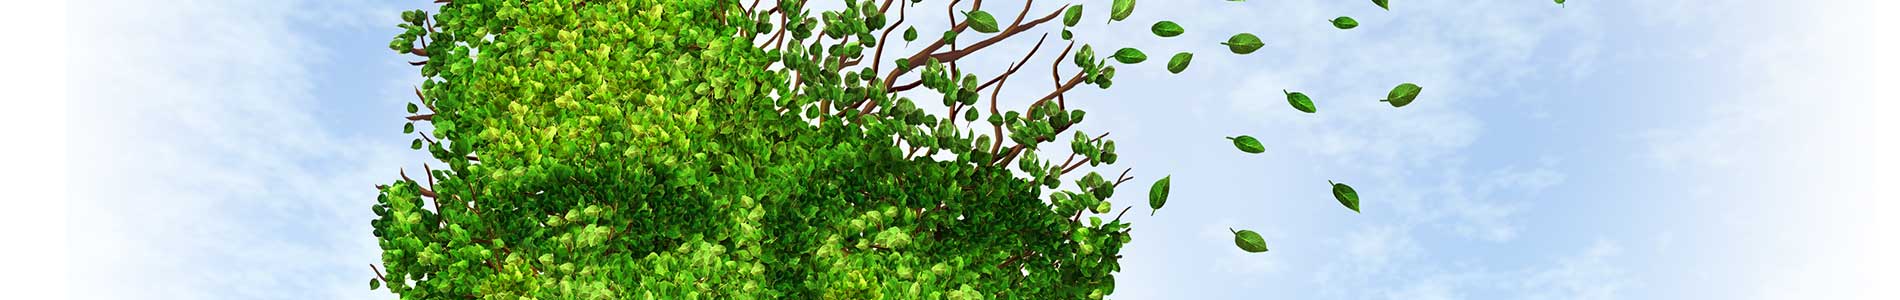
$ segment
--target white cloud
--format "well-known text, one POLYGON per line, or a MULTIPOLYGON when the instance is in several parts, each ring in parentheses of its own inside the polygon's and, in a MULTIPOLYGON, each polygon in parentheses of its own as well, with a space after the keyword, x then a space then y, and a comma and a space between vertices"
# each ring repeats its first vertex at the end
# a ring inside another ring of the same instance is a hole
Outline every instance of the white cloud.
MULTIPOLYGON (((316 83, 327 70, 381 66, 371 64, 339 66, 325 60, 334 50, 378 45, 322 45, 315 30, 372 28, 370 15, 391 15, 393 8, 370 8, 359 2, 187 2, 73 3, 72 18, 88 20, 71 28, 73 53, 70 108, 73 112, 71 234, 72 296, 79 299, 368 298, 382 293, 367 290, 368 264, 377 261, 378 252, 368 232, 369 206, 375 195, 370 185, 390 176, 408 155, 392 143, 346 136, 325 129, 362 120, 339 120, 315 114, 324 106, 349 103, 316 83)), ((388 100, 393 111, 404 98, 392 88, 388 100)))

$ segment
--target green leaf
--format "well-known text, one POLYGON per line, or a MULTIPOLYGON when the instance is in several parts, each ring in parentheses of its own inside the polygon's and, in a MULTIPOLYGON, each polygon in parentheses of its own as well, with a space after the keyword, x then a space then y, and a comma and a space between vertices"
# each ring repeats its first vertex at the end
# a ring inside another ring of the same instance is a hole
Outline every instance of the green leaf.
POLYGON ((1230 227, 1230 231, 1235 235, 1234 240, 1235 244, 1241 249, 1248 252, 1255 253, 1266 252, 1268 249, 1264 240, 1258 233, 1250 230, 1235 230, 1230 227))
POLYGON ((1156 35, 1162 37, 1173 37, 1184 33, 1184 29, 1176 23, 1171 21, 1159 21, 1151 26, 1151 32, 1156 35))
POLYGON ((1111 7, 1111 22, 1116 21, 1121 21, 1128 17, 1133 11, 1135 4, 1135 0, 1114 0, 1111 7))
POLYGON ((422 149, 423 143, 422 139, 417 138, 412 140, 411 148, 417 150, 418 150, 422 149))
POLYGON ((380 288, 381 284, 380 280, 379 280, 375 278, 371 278, 370 280, 369 278, 369 285, 370 283, 371 290, 376 290, 380 288))
POLYGON ((1133 48, 1120 48, 1113 56, 1117 61, 1126 64, 1136 64, 1144 61, 1148 58, 1144 53, 1137 49, 1133 48))
POLYGON ((1332 192, 1335 197, 1341 204, 1357 213, 1360 212, 1360 199, 1356 192, 1348 185, 1341 183, 1335 183, 1329 180, 1329 184, 1331 184, 1332 192))
POLYGON ((1403 83, 1390 91, 1386 99, 1380 100, 1390 104, 1394 107, 1402 107, 1411 103, 1419 94, 1422 88, 1416 84, 1410 83, 1403 83))
POLYGON ((1153 211, 1151 211, 1151 216, 1154 215, 1154 211, 1157 211, 1165 205, 1170 191, 1170 184, 1171 176, 1166 176, 1153 184, 1149 193, 1149 203, 1153 211))
POLYGON ((1249 33, 1241 33, 1233 36, 1226 42, 1221 43, 1227 45, 1233 53, 1240 54, 1248 54, 1253 52, 1264 46, 1264 45, 1258 37, 1249 33))
POLYGON ((1387 0, 1372 0, 1372 2, 1383 9, 1388 10, 1389 12, 1388 2, 1387 0))
POLYGON ((1193 57, 1193 54, 1188 52, 1181 52, 1172 56, 1167 66, 1167 70, 1174 74, 1178 74, 1185 70, 1189 65, 1193 57))
POLYGON ((968 122, 974 122, 978 118, 977 111, 973 108, 965 112, 964 119, 968 122))
POLYGON ((1072 32, 1068 29, 1064 29, 1061 33, 1061 38, 1065 40, 1069 40, 1073 38, 1072 32))
POLYGON ((1283 89, 1283 93, 1285 94, 1290 105, 1300 111, 1308 113, 1316 113, 1316 106, 1308 96, 1300 92, 1289 92, 1283 89))
POLYGON ((413 122, 407 122, 409 123, 405 123, 403 133, 407 134, 412 133, 415 131, 414 124, 413 122))
POLYGON ((418 112, 419 110, 418 106, 414 103, 407 103, 406 108, 407 112, 413 114, 418 112))
POLYGON ((1351 29, 1356 27, 1360 24, 1357 21, 1350 17, 1346 16, 1340 16, 1340 17, 1333 19, 1330 21, 1336 28, 1341 29, 1351 29))
POLYGON ((1232 141, 1236 148, 1244 152, 1249 153, 1256 154, 1264 152, 1264 147, 1256 138, 1246 135, 1242 135, 1237 137, 1228 137, 1226 138, 1232 141))
POLYGON ((1070 7, 1065 11, 1063 23, 1068 27, 1073 27, 1080 21, 1083 11, 1083 5, 1078 4, 1070 7))
POLYGON ((910 42, 915 40, 919 37, 915 27, 907 27, 906 31, 903 34, 903 38, 906 42, 910 42))
POLYGON ((985 33, 994 33, 999 31, 997 22, 993 16, 984 11, 978 10, 965 13, 967 23, 970 28, 978 32, 985 33))

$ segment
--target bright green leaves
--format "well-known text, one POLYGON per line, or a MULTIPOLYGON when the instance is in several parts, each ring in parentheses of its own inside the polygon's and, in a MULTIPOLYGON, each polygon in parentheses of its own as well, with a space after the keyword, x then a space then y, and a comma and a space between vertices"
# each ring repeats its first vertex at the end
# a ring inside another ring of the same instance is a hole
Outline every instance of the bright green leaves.
POLYGON ((1064 11, 1063 24, 1067 27, 1073 27, 1080 21, 1083 11, 1083 5, 1078 4, 1071 6, 1064 11))
POLYGON ((1351 29, 1356 27, 1360 24, 1357 21, 1350 17, 1346 16, 1341 16, 1334 19, 1330 20, 1331 24, 1335 27, 1339 29, 1351 29))
POLYGON ((1331 187, 1332 193, 1339 203, 1357 213, 1360 212, 1360 200, 1358 195, 1354 189, 1348 185, 1341 183, 1335 183, 1329 180, 1331 187))
POLYGON ((995 33, 1000 30, 994 17, 985 11, 977 10, 964 13, 968 27, 978 32, 985 33, 995 33))
POLYGON ((1149 203, 1151 207, 1151 216, 1157 211, 1165 205, 1170 191, 1171 180, 1171 176, 1167 176, 1154 183, 1149 192, 1149 203))
POLYGON ((411 144, 411 148, 415 150, 419 150, 422 149, 423 145, 423 141, 419 138, 415 139, 413 139, 411 144))
POLYGON ((1162 37, 1174 37, 1184 33, 1184 29, 1176 23, 1171 21, 1159 21, 1151 26, 1151 32, 1156 35, 1162 37))
POLYGON ((1193 59, 1193 54, 1188 52, 1181 52, 1173 55, 1170 59, 1167 65, 1167 69, 1170 73, 1179 74, 1187 68, 1193 59))
POLYGON ((1230 227, 1230 232, 1234 233, 1234 241, 1237 247, 1247 252, 1256 253, 1264 252, 1268 251, 1267 245, 1262 237, 1256 232, 1249 230, 1235 230, 1230 227))
POLYGON ((876 234, 873 243, 879 246, 895 250, 901 249, 911 244, 912 240, 911 236, 904 230, 896 227, 890 227, 876 234))
POLYGON ((1124 64, 1136 64, 1144 61, 1148 58, 1144 53, 1137 49, 1133 48, 1122 48, 1114 53, 1113 58, 1117 61, 1124 64))
POLYGON ((1372 0, 1373 3, 1381 8, 1389 11, 1388 0, 1372 0))
POLYGON ((405 123, 403 131, 404 135, 405 134, 413 133, 415 131, 415 127, 413 122, 407 122, 409 123, 405 123))
POLYGON ((1113 0, 1110 14, 1111 22, 1116 21, 1121 21, 1128 17, 1132 13, 1135 6, 1135 0, 1113 0))
POLYGON ((908 27, 903 34, 902 38, 907 42, 912 42, 918 38, 918 33, 915 27, 908 27))
POLYGON ((1243 135, 1235 137, 1227 137, 1227 139, 1231 140, 1235 147, 1239 150, 1247 153, 1256 154, 1264 152, 1264 146, 1256 138, 1246 135, 1243 135))
POLYGON ((1306 95, 1300 92, 1289 92, 1283 89, 1283 92, 1286 96, 1287 100, 1291 106, 1300 111, 1308 113, 1316 113, 1317 109, 1312 100, 1306 95))
POLYGON ((379 280, 375 278, 370 278, 369 281, 370 289, 372 290, 376 290, 380 288, 381 284, 380 280, 379 280))
POLYGON ((1256 36, 1250 33, 1241 33, 1231 36, 1228 41, 1221 43, 1228 47, 1234 54, 1248 54, 1253 52, 1264 46, 1261 40, 1256 36))
POLYGON ((1402 107, 1411 103, 1419 94, 1422 88, 1416 84, 1410 83, 1404 83, 1397 86, 1390 91, 1385 99, 1379 100, 1388 103, 1394 107, 1402 107))
POLYGON ((407 103, 406 108, 407 112, 413 114, 417 113, 419 111, 419 107, 414 103, 407 103))

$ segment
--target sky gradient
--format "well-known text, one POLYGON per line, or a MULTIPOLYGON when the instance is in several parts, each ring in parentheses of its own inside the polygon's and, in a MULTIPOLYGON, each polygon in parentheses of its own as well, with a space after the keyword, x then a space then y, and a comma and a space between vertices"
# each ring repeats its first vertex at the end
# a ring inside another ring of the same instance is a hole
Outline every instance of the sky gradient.
MULTIPOLYGON (((1572 1, 1564 8, 1544 0, 1396 1, 1389 13, 1362 1, 1144 1, 1124 23, 1081 22, 1076 35, 1098 50, 1138 47, 1157 59, 1120 71, 1113 89, 1078 88, 1068 101, 1091 112, 1082 132, 1113 132, 1121 160, 1141 184, 1170 174, 1174 185, 1168 207, 1152 218, 1140 213, 1114 299, 1900 299, 1900 221, 1894 221, 1900 136, 1893 83, 1900 23, 1882 14, 1900 7, 1889 1, 1572 1), (1234 249, 1227 227, 1259 230, 1274 250, 1252 255, 1234 249), (1327 192, 1326 180, 1352 183, 1364 199, 1362 215, 1340 208, 1327 192), (1400 110, 1375 101, 1400 81, 1425 86, 1419 101, 1400 110), (1231 55, 1217 44, 1233 32, 1252 32, 1268 44, 1253 55, 1231 55), (1319 114, 1298 113, 1285 104, 1281 89, 1306 92, 1318 102, 1319 114), (1183 75, 1166 74, 1158 57, 1193 50, 1197 59, 1183 75), (1221 138, 1241 134, 1260 137, 1268 151, 1245 156, 1221 138), (1147 24, 1172 19, 1188 29, 1181 37, 1159 39, 1147 33, 1147 24), (1339 15, 1354 16, 1362 26, 1343 32, 1324 22, 1339 15)), ((81 0, 68 7, 68 264, 68 293, 78 299, 388 299, 391 295, 365 287, 380 253, 368 231, 376 184, 395 180, 398 168, 419 169, 429 158, 408 148, 400 116, 419 75, 386 47, 402 9, 421 8, 427 1, 198 1, 119 3, 81 0)), ((982 73, 999 71, 1035 42, 1018 38, 963 64, 982 73)), ((1003 93, 1024 95, 1047 90, 1041 82, 1011 85, 1003 93)))

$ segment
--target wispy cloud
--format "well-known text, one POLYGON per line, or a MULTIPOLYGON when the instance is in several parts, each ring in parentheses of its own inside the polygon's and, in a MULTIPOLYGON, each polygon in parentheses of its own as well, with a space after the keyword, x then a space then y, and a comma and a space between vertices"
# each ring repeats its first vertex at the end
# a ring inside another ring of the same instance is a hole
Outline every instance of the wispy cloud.
POLYGON ((71 293, 78 299, 255 299, 368 298, 378 294, 367 290, 368 264, 377 260, 377 249, 367 234, 373 178, 385 178, 406 159, 395 143, 379 142, 329 130, 335 124, 361 121, 328 119, 314 112, 340 101, 319 82, 341 62, 325 60, 333 49, 375 45, 332 45, 319 42, 320 29, 359 29, 371 26, 366 15, 384 15, 364 2, 221 2, 189 1, 157 3, 73 3, 72 19, 87 20, 72 27, 72 85, 73 176, 71 212, 71 293))

